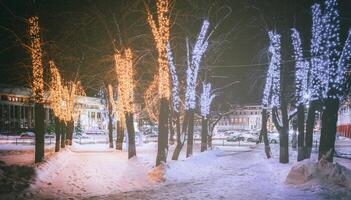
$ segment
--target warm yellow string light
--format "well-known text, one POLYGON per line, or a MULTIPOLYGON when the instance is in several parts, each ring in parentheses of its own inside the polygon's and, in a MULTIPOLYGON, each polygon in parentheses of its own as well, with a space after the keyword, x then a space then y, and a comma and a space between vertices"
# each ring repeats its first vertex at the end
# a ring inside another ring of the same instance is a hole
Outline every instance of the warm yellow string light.
POLYGON ((156 7, 157 5, 157 10, 158 28, 149 9, 146 6, 147 13, 148 15, 147 20, 150 26, 155 39, 156 45, 158 51, 159 75, 159 82, 158 87, 160 98, 164 98, 169 99, 170 95, 170 78, 168 66, 167 49, 167 44, 169 40, 169 26, 170 22, 169 15, 168 0, 157 0, 156 7))
POLYGON ((52 109, 55 116, 62 120, 66 122, 76 119, 79 115, 79 112, 75 112, 74 108, 75 108, 76 99, 75 96, 78 95, 85 96, 85 93, 79 81, 77 82, 68 82, 67 85, 63 86, 63 81, 59 72, 54 62, 50 60, 49 64, 51 77, 50 90, 50 104, 52 109))
POLYGON ((124 54, 116 53, 114 57, 115 59, 115 65, 118 82, 119 97, 119 101, 120 107, 119 105, 120 113, 122 113, 126 112, 133 113, 134 111, 134 85, 133 72, 132 55, 131 48, 130 50, 129 48, 125 50, 124 54))
POLYGON ((44 89, 43 72, 42 57, 42 53, 40 37, 40 32, 39 21, 38 17, 34 16, 34 17, 29 18, 30 31, 29 32, 31 40, 31 48, 32 68, 33 78, 32 85, 32 89, 34 97, 35 102, 39 103, 43 103, 44 101, 44 89))
POLYGON ((61 120, 63 120, 64 116, 63 114, 62 97, 63 88, 62 87, 62 81, 61 76, 54 62, 53 61, 49 61, 50 72, 51 74, 50 93, 49 91, 50 97, 50 104, 54 114, 57 117, 61 120))
POLYGON ((156 122, 158 121, 159 107, 159 98, 157 98, 158 92, 159 79, 157 75, 156 75, 153 80, 149 87, 146 90, 144 96, 145 106, 146 112, 147 112, 149 117, 152 122, 156 122))

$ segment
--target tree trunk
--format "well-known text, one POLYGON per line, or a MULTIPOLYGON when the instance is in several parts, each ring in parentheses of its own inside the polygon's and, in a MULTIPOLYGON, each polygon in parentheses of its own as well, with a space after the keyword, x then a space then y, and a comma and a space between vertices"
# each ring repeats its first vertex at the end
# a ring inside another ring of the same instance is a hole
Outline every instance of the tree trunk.
POLYGON ((61 148, 65 148, 66 134, 66 125, 64 121, 62 119, 61 122, 61 148))
POLYGON ((123 120, 119 121, 117 121, 117 132, 116 145, 116 149, 118 150, 122 150, 123 146, 124 135, 124 131, 123 120))
POLYGON ((45 113, 44 104, 40 103, 36 103, 34 108, 35 110, 35 163, 42 162, 44 158, 44 153, 45 149, 44 145, 45 141, 45 123, 44 121, 45 117, 45 113))
POLYGON ((186 156, 187 158, 191 156, 192 156, 193 152, 193 142, 194 126, 194 110, 192 109, 188 111, 187 111, 189 115, 188 118, 189 122, 188 123, 187 140, 187 145, 186 156))
POLYGON ((112 120, 113 122, 112 114, 110 111, 108 114, 108 132, 109 144, 109 148, 113 148, 113 133, 112 120))
POLYGON ((202 125, 201 140, 201 152, 203 152, 207 150, 207 145, 208 129, 208 119, 204 117, 202 117, 202 125))
POLYGON ((61 123, 59 118, 57 117, 55 117, 55 131, 56 139, 55 148, 55 152, 59 152, 60 148, 60 144, 61 130, 61 126, 60 122, 61 123))
POLYGON ((315 116, 317 107, 316 104, 317 103, 316 101, 312 101, 309 106, 306 123, 306 127, 305 144, 305 159, 308 158, 310 158, 312 150, 313 142, 313 132, 315 124, 315 116))
POLYGON ((268 118, 267 109, 263 109, 262 112, 262 119, 260 135, 259 141, 261 142, 263 138, 265 149, 266 156, 268 159, 271 158, 271 151, 268 138, 267 131, 267 122, 268 118))
POLYGON ((174 144, 175 138, 174 139, 175 133, 173 123, 173 111, 171 111, 169 117, 169 127, 170 133, 169 142, 172 146, 174 144))
POLYGON ((126 113, 125 115, 127 131, 128 133, 128 159, 132 158, 132 157, 136 156, 136 150, 135 137, 135 133, 133 119, 133 113, 126 113))
POLYGON ((186 135, 188 124, 188 116, 186 111, 184 117, 183 121, 182 132, 182 133, 184 136, 184 140, 182 141, 181 142, 180 125, 180 117, 179 112, 177 118, 178 123, 177 121, 178 126, 177 131, 177 144, 172 157, 172 160, 178 160, 181 150, 184 144, 186 135), (179 134, 179 138, 178 136, 179 134))
POLYGON ((71 147, 72 143, 74 128, 74 121, 73 119, 67 123, 67 135, 66 137, 67 145, 70 145, 71 147))
POLYGON ((163 98, 160 101, 160 109, 159 118, 158 131, 159 129, 158 138, 158 149, 156 161, 156 166, 160 165, 162 162, 166 163, 168 150, 168 127, 169 107, 169 103, 167 99, 163 98))
POLYGON ((272 119, 275 126, 279 133, 280 149, 280 153, 279 162, 282 163, 287 163, 289 162, 288 141, 289 138, 288 133, 288 123, 287 108, 286 104, 282 104, 281 106, 282 114, 282 125, 280 125, 278 117, 278 112, 276 107, 273 107, 272 112, 272 119))
POLYGON ((305 143, 304 145, 305 139, 305 109, 303 104, 299 104, 297 108, 297 119, 298 137, 298 152, 297 161, 301 161, 304 160, 305 156, 305 143))
POLYGON ((335 150, 335 139, 336 135, 337 117, 339 106, 339 100, 337 99, 330 99, 330 98, 325 100, 325 108, 322 113, 321 134, 318 159, 321 160, 322 156, 326 156, 326 160, 330 162, 333 162, 333 158, 335 150))
POLYGON ((297 136, 298 138, 297 133, 298 126, 297 125, 297 121, 296 119, 292 119, 292 126, 293 130, 292 141, 291 140, 292 144, 292 148, 295 149, 297 148, 297 136))

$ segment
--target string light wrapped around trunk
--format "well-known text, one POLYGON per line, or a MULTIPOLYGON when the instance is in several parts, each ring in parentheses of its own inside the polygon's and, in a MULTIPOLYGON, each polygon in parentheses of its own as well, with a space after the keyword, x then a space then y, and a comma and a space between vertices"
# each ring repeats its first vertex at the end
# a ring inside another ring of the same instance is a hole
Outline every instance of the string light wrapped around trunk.
POLYGON ((179 112, 179 107, 180 107, 179 103, 180 99, 179 94, 179 82, 177 74, 175 65, 173 61, 173 56, 172 52, 169 41, 167 44, 167 50, 169 69, 171 74, 172 82, 172 103, 173 109, 175 112, 179 112))
POLYGON ((201 59, 206 50, 207 50, 208 44, 206 37, 206 33, 207 33, 209 26, 209 21, 205 20, 203 23, 202 27, 194 47, 192 52, 191 54, 191 58, 189 58, 189 48, 188 51, 188 64, 186 72, 187 76, 186 83, 185 106, 185 109, 188 110, 195 109, 196 103, 196 85, 201 59))
POLYGON ((323 51, 323 39, 322 41, 323 32, 322 13, 321 8, 319 4, 314 4, 312 7, 312 28, 311 51, 311 62, 309 82, 310 82, 308 90, 310 102, 311 101, 317 100, 322 98, 322 86, 321 88, 323 73, 324 73, 323 66, 323 61, 322 57, 323 51))
POLYGON ((134 111, 134 84, 133 73, 132 54, 131 49, 127 48, 124 52, 124 54, 120 53, 116 53, 114 57, 115 59, 115 65, 118 82, 119 99, 120 103, 119 109, 123 109, 119 112, 122 113, 126 112, 133 113, 134 111))
POLYGON ((281 58, 281 54, 280 50, 281 46, 280 39, 280 35, 270 31, 269 36, 271 43, 269 50, 270 53, 272 54, 270 64, 272 68, 272 72, 271 70, 272 76, 272 96, 271 103, 273 107, 279 107, 280 105, 280 78, 281 58))
POLYGON ((308 61, 304 61, 303 58, 303 54, 301 40, 299 32, 295 29, 293 27, 291 36, 292 38, 292 42, 294 50, 295 65, 296 67, 295 73, 296 95, 297 101, 297 105, 304 104, 306 104, 308 100, 308 96, 307 85, 308 77, 309 65, 308 61))
POLYGON ((211 83, 207 83, 203 82, 202 85, 203 87, 200 99, 201 115, 205 118, 203 119, 207 119, 207 118, 210 113, 210 106, 215 96, 216 95, 211 94, 211 83))
POLYGON ((43 74, 42 53, 41 44, 40 33, 39 20, 37 16, 36 16, 29 18, 30 31, 29 31, 31 42, 31 47, 32 69, 33 77, 32 86, 32 90, 34 97, 35 102, 39 103, 43 103, 44 101, 44 85, 43 74))
POLYGON ((149 9, 147 6, 145 6, 147 11, 147 20, 150 26, 155 40, 158 53, 159 75, 159 82, 158 86, 159 94, 160 98, 164 98, 169 99, 170 95, 170 78, 168 66, 167 48, 167 44, 169 40, 169 26, 170 22, 169 11, 169 7, 168 9, 169 4, 168 0, 157 0, 156 6, 157 8, 157 16, 158 26, 157 26, 149 9))

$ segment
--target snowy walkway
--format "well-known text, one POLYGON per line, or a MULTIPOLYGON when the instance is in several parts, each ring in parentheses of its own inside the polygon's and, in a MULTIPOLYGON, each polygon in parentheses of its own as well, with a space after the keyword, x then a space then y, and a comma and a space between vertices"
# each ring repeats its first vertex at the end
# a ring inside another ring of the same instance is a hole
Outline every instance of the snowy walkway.
MULTIPOLYGON (((152 180, 148 174, 153 170, 156 154, 156 144, 149 144, 137 148, 137 158, 128 161, 126 152, 119 152, 114 150, 106 151, 106 145, 96 146, 93 150, 89 150, 88 146, 79 146, 70 150, 65 150, 54 156, 45 163, 39 166, 36 182, 26 191, 21 195, 23 199, 88 199, 92 200, 105 199, 203 199, 234 199, 238 200, 245 199, 285 199, 290 200, 309 199, 313 200, 322 199, 346 199, 351 198, 351 194, 333 187, 333 194, 318 184, 296 187, 284 183, 292 164, 278 164, 277 153, 274 153, 274 158, 269 160, 265 159, 262 146, 253 149, 247 146, 241 147, 226 148, 221 150, 215 150, 195 155, 189 159, 185 159, 182 153, 180 161, 168 161, 165 170, 165 182, 159 183, 152 180)), ((295 161, 295 156, 290 158, 295 161)))

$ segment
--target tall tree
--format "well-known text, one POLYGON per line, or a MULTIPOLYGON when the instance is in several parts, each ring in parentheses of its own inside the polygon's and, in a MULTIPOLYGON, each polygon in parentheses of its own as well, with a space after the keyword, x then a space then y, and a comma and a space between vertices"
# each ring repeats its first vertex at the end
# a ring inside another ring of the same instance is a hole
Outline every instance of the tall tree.
POLYGON ((157 24, 154 20, 150 10, 147 4, 145 2, 145 6, 147 13, 147 20, 150 26, 155 40, 158 53, 158 63, 159 67, 158 72, 159 81, 158 88, 158 92, 160 100, 160 105, 158 125, 159 132, 158 135, 158 151, 156 161, 156 165, 160 165, 162 162, 166 162, 167 158, 168 148, 168 125, 169 109, 170 87, 170 75, 168 67, 167 46, 169 39, 170 20, 169 11, 169 0, 157 0, 156 4, 157 10, 157 24))
POLYGON ((278 34, 273 32, 269 32, 269 37, 272 45, 271 45, 269 50, 272 55, 271 59, 272 71, 272 89, 271 87, 272 93, 272 120, 275 126, 279 133, 279 143, 280 147, 279 160, 282 163, 288 163, 289 161, 288 143, 289 135, 288 136, 289 124, 287 98, 286 92, 287 88, 287 70, 281 67, 281 36, 278 34), (278 109, 280 109, 281 117, 279 117, 278 109))
POLYGON ((167 50, 168 64, 172 80, 172 97, 171 95, 172 101, 172 110, 170 120, 170 130, 171 128, 170 134, 171 132, 170 138, 170 142, 173 142, 174 138, 174 130, 172 126, 173 116, 175 119, 176 128, 177 140, 177 145, 181 143, 180 138, 180 119, 179 121, 180 116, 179 111, 180 113, 180 99, 179 95, 180 85, 178 78, 176 67, 173 60, 173 54, 172 52, 170 43, 168 41, 167 46, 167 50))
POLYGON ((187 146, 186 157, 190 157, 193 152, 193 143, 194 121, 194 115, 196 104, 196 87, 197 79, 199 71, 200 64, 202 57, 207 49, 208 45, 208 41, 207 32, 209 27, 209 23, 206 19, 202 26, 199 34, 190 56, 190 50, 189 45, 187 39, 187 61, 186 80, 185 103, 185 112, 186 117, 184 117, 188 120, 186 129, 187 131, 187 146))
POLYGON ((307 84, 308 78, 309 62, 304 60, 303 59, 303 54, 301 40, 299 32, 295 29, 292 29, 292 41, 294 50, 295 66, 295 76, 296 92, 295 92, 297 112, 297 118, 298 140, 298 155, 297 160, 300 161, 305 158, 305 120, 305 106, 307 102, 307 84))
POLYGON ((338 8, 338 1, 334 0, 325 0, 325 12, 322 19, 323 25, 323 35, 322 39, 325 44, 324 49, 323 64, 324 70, 322 82, 323 89, 323 104, 322 119, 321 136, 319 150, 319 160, 323 155, 327 155, 327 160, 331 162, 333 161, 333 157, 335 150, 335 141, 337 120, 337 116, 340 100, 345 96, 343 88, 346 84, 346 73, 347 63, 350 62, 350 50, 351 52, 350 43, 350 36, 347 40, 342 50, 341 51, 340 32, 341 28, 340 23, 340 18, 338 8), (326 153, 330 151, 330 154, 326 153))
POLYGON ((200 99, 200 103, 202 120, 201 139, 201 152, 207 150, 207 140, 209 133, 208 131, 209 127, 208 119, 210 112, 210 107, 213 100, 215 96, 216 95, 212 94, 211 87, 211 85, 212 84, 203 82, 202 85, 202 93, 200 99))
POLYGON ((39 19, 36 15, 33 17, 29 18, 29 32, 31 44, 32 71, 33 78, 32 85, 32 90, 34 98, 35 106, 34 104, 35 122, 35 162, 42 162, 44 158, 44 142, 45 126, 44 121, 45 117, 44 100, 44 78, 43 80, 44 67, 42 61, 42 54, 40 34, 39 19))
POLYGON ((132 53, 130 48, 124 50, 124 53, 116 52, 114 57, 115 59, 115 63, 116 73, 118 81, 118 92, 120 100, 119 99, 120 106, 117 106, 121 109, 118 113, 124 113, 125 117, 126 126, 128 134, 128 157, 129 159, 136 156, 135 134, 134 125, 134 87, 135 87, 133 75, 133 68, 132 53))

